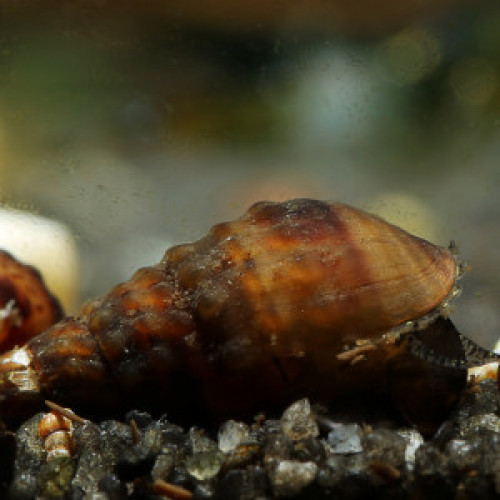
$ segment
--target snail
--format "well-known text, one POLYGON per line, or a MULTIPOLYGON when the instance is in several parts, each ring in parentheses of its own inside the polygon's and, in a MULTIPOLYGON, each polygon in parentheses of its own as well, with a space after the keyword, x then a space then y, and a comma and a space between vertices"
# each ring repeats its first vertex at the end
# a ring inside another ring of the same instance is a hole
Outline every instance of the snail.
POLYGON ((159 264, 138 270, 131 279, 114 287, 108 294, 84 304, 76 316, 66 318, 0 358, 0 415, 5 416, 13 407, 17 413, 26 402, 48 398, 74 408, 106 412, 125 407, 156 408, 195 419, 247 418, 257 411, 283 406, 298 397, 308 397, 314 401, 335 402, 355 394, 389 394, 405 418, 425 428, 432 428, 457 401, 465 385, 468 366, 495 357, 458 333, 448 318, 449 303, 458 292, 456 284, 464 269, 451 248, 439 247, 363 211, 344 204, 307 199, 298 199, 280 203, 256 202, 240 219, 215 225, 203 239, 168 249, 159 264))
POLYGON ((74 454, 75 446, 73 435, 73 425, 70 419, 62 415, 55 412, 47 412, 42 418, 39 423, 37 430, 38 436, 42 439, 47 461, 60 457, 70 457, 74 454))
POLYGON ((10 254, 4 251, 0 251, 0 352, 7 351, 17 345, 22 345, 30 338, 40 333, 61 319, 63 314, 62 309, 58 301, 47 288, 40 274, 34 267, 21 263, 10 254))
POLYGON ((74 436, 74 430, 76 425, 88 424, 88 421, 75 414, 71 409, 62 407, 54 402, 46 400, 45 404, 49 407, 50 411, 42 414, 36 429, 36 433, 42 442, 43 449, 45 453, 46 462, 63 457, 67 458, 71 458, 75 453, 77 446, 74 436))

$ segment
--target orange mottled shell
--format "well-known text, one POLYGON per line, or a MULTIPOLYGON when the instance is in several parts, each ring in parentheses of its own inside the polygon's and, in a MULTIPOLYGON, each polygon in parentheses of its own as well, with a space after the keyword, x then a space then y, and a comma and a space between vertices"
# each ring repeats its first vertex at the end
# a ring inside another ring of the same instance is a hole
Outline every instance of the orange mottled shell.
POLYGON ((458 265, 449 251, 416 237, 376 217, 342 204, 303 199, 280 203, 257 203, 240 219, 214 226, 207 236, 193 243, 170 248, 158 265, 139 270, 130 280, 115 287, 109 294, 84 306, 77 318, 69 318, 30 341, 28 347, 41 392, 71 405, 87 399, 104 408, 114 399, 123 404, 133 396, 135 406, 143 399, 170 411, 185 409, 189 415, 242 416, 303 395, 322 400, 357 389, 386 388, 387 364, 397 345, 382 334, 407 321, 420 318, 440 305, 453 289, 458 265), (360 341, 372 342, 369 356, 348 370, 340 354, 360 341))
POLYGON ((30 338, 40 333, 58 321, 62 316, 62 310, 57 300, 46 287, 44 282, 39 272, 31 266, 23 264, 7 252, 0 250, 0 352, 6 351, 16 345, 22 345, 30 338))
POLYGON ((206 237, 193 244, 172 249, 165 254, 163 265, 174 270, 180 288, 190 291, 194 315, 202 329, 216 330, 218 336, 237 337, 247 344, 271 345, 277 354, 294 354, 334 344, 348 344, 358 339, 374 337, 408 320, 419 318, 440 304, 450 293, 456 279, 456 261, 449 251, 414 236, 376 217, 346 205, 312 200, 295 200, 285 203, 257 203, 241 219, 215 226, 206 237))

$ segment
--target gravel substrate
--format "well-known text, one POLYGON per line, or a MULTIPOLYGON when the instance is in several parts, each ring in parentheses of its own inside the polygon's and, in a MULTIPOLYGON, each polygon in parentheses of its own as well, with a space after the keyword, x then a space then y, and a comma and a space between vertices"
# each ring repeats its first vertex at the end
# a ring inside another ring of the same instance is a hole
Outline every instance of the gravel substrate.
POLYGON ((185 429, 165 416, 155 421, 147 412, 129 411, 123 422, 113 421, 74 423, 72 456, 47 459, 44 443, 38 435, 38 425, 43 415, 39 413, 20 426, 15 435, 7 433, 2 437, 2 479, 9 496, 16 499, 35 498, 106 499, 134 498, 215 499, 298 498, 360 498, 369 495, 373 498, 496 498, 500 493, 500 399, 495 380, 485 380, 467 392, 458 408, 432 439, 425 440, 417 430, 397 426, 388 421, 366 424, 361 417, 356 422, 336 421, 327 415, 318 416, 306 399, 297 401, 285 410, 280 419, 265 419, 258 416, 252 425, 229 420, 213 432, 194 427, 185 429))

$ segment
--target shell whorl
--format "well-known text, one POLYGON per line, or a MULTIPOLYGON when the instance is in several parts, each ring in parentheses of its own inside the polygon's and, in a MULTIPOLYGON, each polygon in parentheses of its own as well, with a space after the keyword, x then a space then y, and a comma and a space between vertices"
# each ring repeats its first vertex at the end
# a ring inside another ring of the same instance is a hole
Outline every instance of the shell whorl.
POLYGON ((298 351, 342 344, 360 338, 375 337, 404 322, 422 316, 440 304, 453 287, 456 276, 456 261, 447 249, 437 247, 375 217, 343 204, 301 199, 283 203, 262 202, 255 205, 240 219, 215 226, 206 237, 184 249, 167 252, 163 263, 174 266, 180 288, 191 290, 193 314, 204 332, 217 330, 218 340, 225 335, 234 339, 235 330, 243 343, 256 346, 256 353, 265 345, 273 345, 276 353, 292 355, 298 351))

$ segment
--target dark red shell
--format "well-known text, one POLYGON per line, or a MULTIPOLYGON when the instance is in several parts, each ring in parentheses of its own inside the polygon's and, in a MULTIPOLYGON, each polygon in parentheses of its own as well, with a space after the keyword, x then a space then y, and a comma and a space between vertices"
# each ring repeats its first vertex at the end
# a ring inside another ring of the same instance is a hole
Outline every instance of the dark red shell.
POLYGON ((0 249, 0 352, 4 352, 17 345, 22 346, 28 339, 37 335, 42 332, 62 318, 62 309, 57 300, 47 288, 40 274, 34 267, 23 264, 17 260, 10 254, 0 249))
POLYGON ((394 338, 384 334, 407 321, 421 318, 444 302, 454 287, 458 265, 449 251, 414 236, 376 217, 342 204, 303 199, 280 203, 257 203, 239 220, 214 226, 207 236, 194 243, 170 248, 158 265, 140 270, 128 281, 115 287, 109 294, 84 306, 77 318, 69 318, 28 342, 27 350, 42 394, 73 407, 85 402, 104 408, 117 404, 157 406, 174 413, 236 417, 284 403, 294 397, 305 396, 323 400, 362 388, 369 391, 386 385, 387 361, 398 351, 394 338), (351 369, 341 356, 346 349, 355 347, 360 341, 374 344, 366 358, 351 369))

